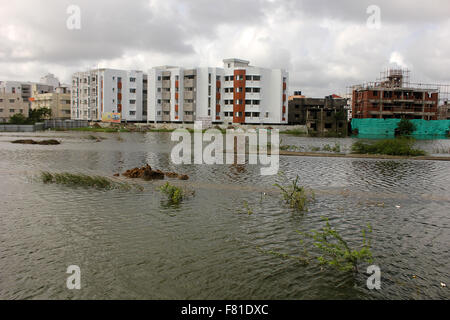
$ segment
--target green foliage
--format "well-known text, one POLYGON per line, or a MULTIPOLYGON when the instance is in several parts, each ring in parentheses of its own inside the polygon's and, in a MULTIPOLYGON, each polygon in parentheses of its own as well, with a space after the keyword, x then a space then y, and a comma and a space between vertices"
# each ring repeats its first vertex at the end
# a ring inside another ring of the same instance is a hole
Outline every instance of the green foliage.
POLYGON ((246 214, 251 215, 253 214, 253 210, 250 207, 247 201, 244 200, 244 207, 246 214))
POLYGON ((298 136, 307 136, 307 133, 305 131, 298 129, 295 129, 291 130, 281 131, 280 134, 284 134, 298 136))
POLYGON ((52 183, 73 186, 91 187, 92 188, 110 190, 114 189, 129 190, 131 189, 131 185, 124 183, 120 183, 116 182, 104 177, 98 176, 91 176, 83 174, 59 173, 41 172, 41 178, 42 182, 47 184, 52 183))
POLYGON ((45 119, 50 119, 52 114, 51 109, 47 108, 39 108, 37 109, 32 109, 29 111, 29 115, 28 120, 34 124, 34 123, 41 122, 45 119))
POLYGON ((185 195, 182 189, 178 187, 171 185, 168 181, 166 184, 160 187, 160 191, 167 195, 169 202, 173 204, 178 204, 184 199, 185 195))
POLYGON ((298 175, 295 180, 291 183, 285 186, 278 184, 273 185, 281 190, 285 203, 291 208, 301 212, 308 211, 308 203, 315 201, 315 197, 314 193, 310 190, 308 190, 304 187, 298 185, 299 179, 298 175))
POLYGON ((323 151, 328 152, 340 153, 341 151, 341 147, 339 143, 335 143, 335 145, 334 146, 330 146, 329 144, 324 145, 322 148, 323 151))
POLYGON ((353 144, 352 149, 353 153, 360 154, 381 154, 385 155, 406 156, 422 156, 426 154, 423 150, 413 148, 414 140, 409 138, 399 138, 395 139, 391 139, 381 140, 374 143, 368 143, 361 141, 359 141, 353 144))
POLYGON ((9 122, 11 124, 19 125, 32 124, 28 121, 30 120, 24 116, 25 115, 18 113, 20 114, 16 114, 10 117, 9 122))
POLYGON ((415 130, 416 132, 417 128, 415 124, 413 123, 408 119, 402 118, 400 122, 399 121, 398 126, 396 130, 396 135, 402 136, 406 136, 411 135, 415 130))
POLYGON ((325 219, 326 225, 321 231, 313 231, 304 233, 298 232, 299 234, 304 236, 313 240, 313 245, 319 250, 321 254, 317 259, 320 264, 330 266, 346 272, 350 271, 357 272, 358 270, 358 264, 362 262, 371 263, 373 262, 371 249, 371 241, 367 238, 368 234, 372 233, 372 227, 369 225, 361 230, 362 236, 362 244, 359 250, 350 248, 350 247, 346 240, 341 236, 337 230, 332 228, 327 218, 325 219))

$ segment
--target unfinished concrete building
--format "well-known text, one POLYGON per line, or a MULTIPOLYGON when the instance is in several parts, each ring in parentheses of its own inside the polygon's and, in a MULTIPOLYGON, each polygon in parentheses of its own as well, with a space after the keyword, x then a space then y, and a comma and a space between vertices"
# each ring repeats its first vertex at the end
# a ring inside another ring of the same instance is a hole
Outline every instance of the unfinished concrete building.
POLYGON ((336 135, 346 136, 348 132, 348 123, 346 106, 347 104, 347 99, 334 95, 328 96, 324 98, 309 98, 301 95, 301 92, 295 92, 294 96, 289 97, 288 110, 288 124, 293 125, 306 125, 309 132, 321 135, 331 134, 336 135))
POLYGON ((421 84, 411 84, 409 81, 409 71, 401 69, 390 69, 383 73, 379 81, 352 87, 352 116, 357 119, 370 118, 386 119, 395 118, 434 120, 438 119, 439 88, 421 84))

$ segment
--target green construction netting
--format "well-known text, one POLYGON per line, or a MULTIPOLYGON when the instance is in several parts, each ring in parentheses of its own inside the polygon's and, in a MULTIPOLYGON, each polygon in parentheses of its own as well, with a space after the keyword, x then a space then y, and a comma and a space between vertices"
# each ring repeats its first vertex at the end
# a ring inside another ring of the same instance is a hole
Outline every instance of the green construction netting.
MULTIPOLYGON (((367 119, 352 119, 351 125, 353 130, 357 129, 359 135, 382 135, 395 136, 395 130, 398 126, 400 119, 373 119, 369 118, 367 119)), ((450 127, 450 120, 430 120, 415 119, 409 120, 416 125, 417 129, 413 134, 415 136, 444 136, 448 135, 450 127)))

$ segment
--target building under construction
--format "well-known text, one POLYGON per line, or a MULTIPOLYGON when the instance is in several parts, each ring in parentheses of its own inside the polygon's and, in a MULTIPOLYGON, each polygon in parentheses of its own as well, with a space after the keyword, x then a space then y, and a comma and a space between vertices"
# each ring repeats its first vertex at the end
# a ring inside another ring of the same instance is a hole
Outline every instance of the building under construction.
POLYGON ((439 115, 438 111, 440 87, 439 85, 413 84, 409 83, 409 70, 399 69, 390 69, 382 73, 378 81, 352 87, 352 117, 356 119, 374 118, 377 119, 398 119, 402 118, 411 119, 437 120, 439 115))

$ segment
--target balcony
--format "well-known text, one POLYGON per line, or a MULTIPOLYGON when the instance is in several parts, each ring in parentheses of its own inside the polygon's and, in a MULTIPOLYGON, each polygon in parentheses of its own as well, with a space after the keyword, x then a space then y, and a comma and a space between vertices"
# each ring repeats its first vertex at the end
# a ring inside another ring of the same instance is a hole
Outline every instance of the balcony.
POLYGON ((185 111, 189 111, 193 112, 194 110, 194 104, 192 103, 184 103, 183 106, 183 110, 185 111))
POLYGON ((171 86, 170 80, 163 80, 162 83, 162 87, 165 88, 170 88, 171 86))
POLYGON ((187 88, 191 88, 195 87, 195 80, 193 79, 185 79, 184 82, 184 87, 187 88))
POLYGON ((184 99, 193 100, 194 98, 194 92, 192 91, 184 91, 184 99))
POLYGON ((164 103, 163 102, 162 107, 163 112, 170 112, 171 105, 169 104, 171 103, 164 103))
POLYGON ((166 91, 163 91, 162 94, 162 99, 165 100, 170 100, 171 98, 171 93, 166 91))

